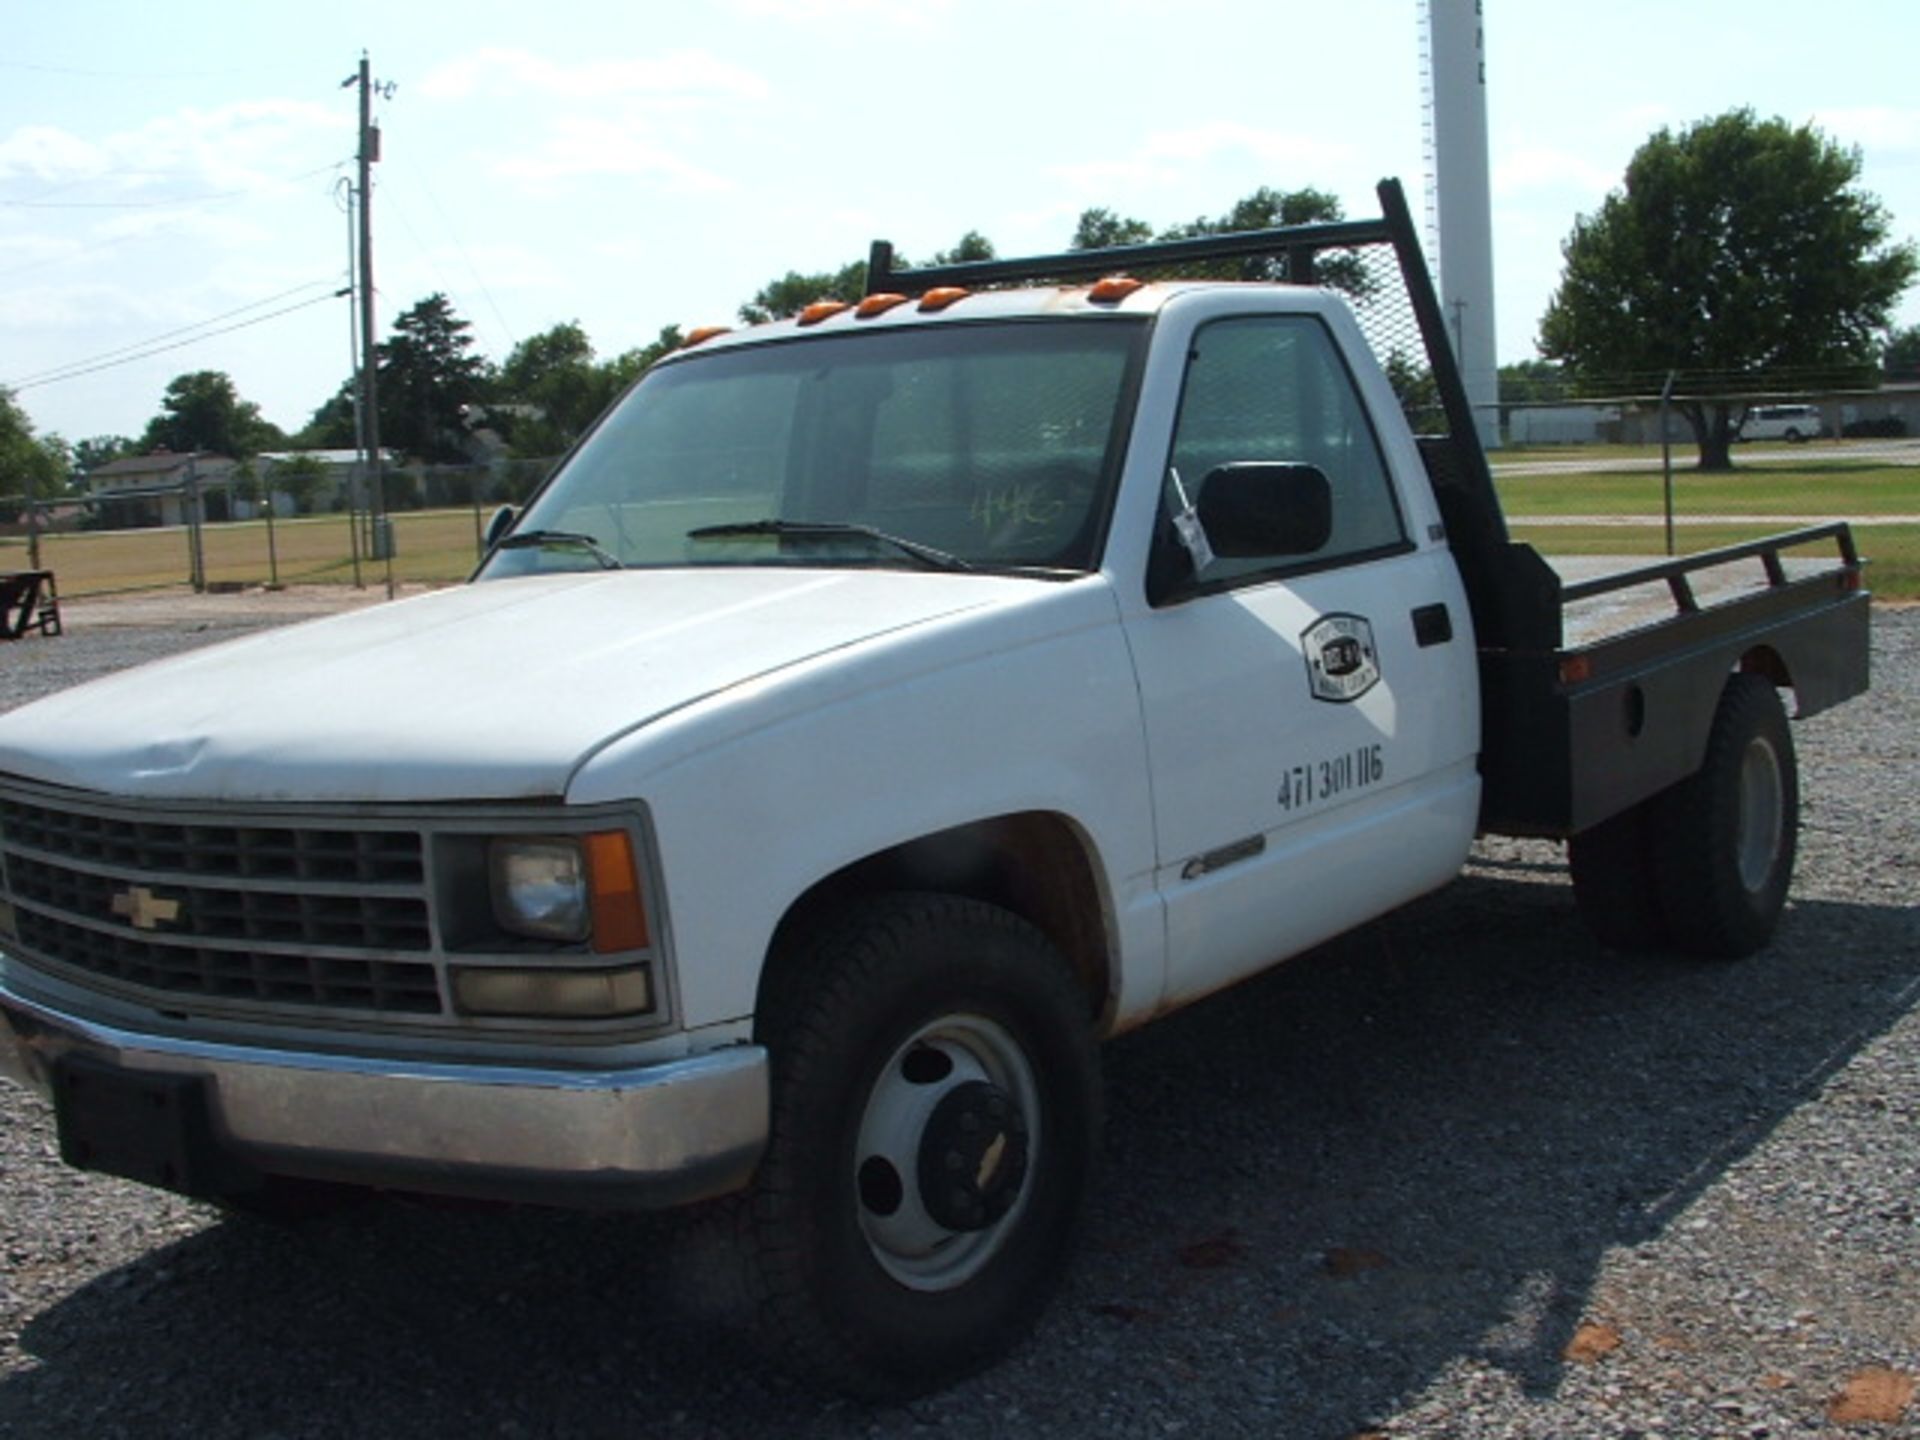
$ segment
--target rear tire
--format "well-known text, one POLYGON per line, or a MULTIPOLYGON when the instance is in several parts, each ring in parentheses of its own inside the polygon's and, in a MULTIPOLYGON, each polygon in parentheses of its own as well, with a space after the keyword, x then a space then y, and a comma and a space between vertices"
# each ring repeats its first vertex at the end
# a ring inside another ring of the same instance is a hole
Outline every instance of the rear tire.
POLYGON ((902 894, 858 902, 798 938, 765 998, 761 1031, 773 1058, 773 1127, 751 1202, 762 1317, 777 1356, 811 1383, 873 1399, 898 1400, 947 1384, 995 1360, 1026 1333, 1063 1274, 1095 1155, 1099 1104, 1097 1065, 1086 999, 1054 948, 1026 922, 986 904, 944 896, 902 894))
POLYGON ((1715 714, 1704 761, 1698 772, 1658 797, 1649 820, 1653 869, 1658 881, 1661 911, 1676 949, 1705 958, 1738 959, 1762 948, 1770 940, 1786 901, 1797 848, 1799 797, 1796 759, 1785 710, 1773 685, 1760 675, 1741 673, 1730 678, 1715 714))

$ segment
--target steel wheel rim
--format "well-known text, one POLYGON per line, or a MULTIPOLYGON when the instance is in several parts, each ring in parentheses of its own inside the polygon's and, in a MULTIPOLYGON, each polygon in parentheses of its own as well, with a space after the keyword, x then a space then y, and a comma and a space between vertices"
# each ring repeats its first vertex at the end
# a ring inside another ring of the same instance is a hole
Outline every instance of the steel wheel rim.
POLYGON ((1780 760, 1771 744, 1758 737, 1749 744, 1743 756, 1739 778, 1736 841, 1736 862, 1741 881, 1749 894, 1762 891, 1772 878, 1780 854, 1784 832, 1785 801, 1780 760))
POLYGON ((997 1022, 975 1015, 944 1015, 918 1029, 895 1050, 877 1076, 863 1111, 852 1160, 854 1195, 862 1234, 875 1261, 898 1283, 919 1291, 945 1291, 965 1284, 1000 1251, 1025 1214, 1045 1141, 1033 1066, 1011 1034, 997 1022), (1009 1211, 984 1228, 968 1231, 949 1228, 933 1218, 921 1193, 918 1175, 920 1152, 936 1108, 956 1089, 982 1081, 1006 1093, 1025 1120, 1027 1171, 1009 1211), (894 1179, 876 1184, 875 1177, 887 1171, 894 1179), (943 1069, 928 1079, 914 1076, 943 1069), (895 1200, 891 1207, 873 1202, 895 1200))

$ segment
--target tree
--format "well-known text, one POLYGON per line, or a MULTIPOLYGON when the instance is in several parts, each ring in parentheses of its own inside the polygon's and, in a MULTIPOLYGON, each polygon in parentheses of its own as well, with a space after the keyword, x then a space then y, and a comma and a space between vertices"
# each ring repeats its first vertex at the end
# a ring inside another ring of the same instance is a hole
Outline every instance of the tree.
POLYGON ((321 484, 327 477, 327 466, 315 456, 296 453, 273 463, 267 475, 268 492, 286 495, 294 512, 302 514, 311 512, 321 484))
POLYGON ((1887 380, 1920 381, 1920 324, 1893 331, 1881 353, 1881 367, 1887 380))
MULTIPOLYGON (((1100 207, 1083 211, 1070 244, 1074 250, 1100 249, 1140 243, 1189 239, 1225 233, 1334 222, 1344 218, 1337 196, 1309 187, 1288 191, 1262 186, 1216 217, 1201 217, 1154 233, 1148 223, 1100 207)), ((1188 277, 1258 281, 1284 281, 1288 279, 1286 258, 1275 255, 1182 265, 1166 272, 1188 277)), ((1362 262, 1350 254, 1328 253, 1318 258, 1315 281, 1362 299, 1373 287, 1362 262)), ((1161 272, 1151 267, 1139 273, 1143 279, 1161 272)))
POLYGON ((1382 367, 1400 403, 1409 428, 1417 435, 1436 433, 1445 426, 1444 413, 1437 381, 1424 355, 1411 355, 1403 349, 1393 348, 1384 358, 1382 367))
POLYGON ((952 248, 938 252, 930 263, 934 265, 948 265, 992 260, 996 258, 996 250, 991 241, 978 231, 968 230, 952 248))
POLYGON ((603 368, 607 376, 611 394, 618 395, 641 374, 666 356, 681 348, 685 343, 685 338, 678 326, 671 325, 663 328, 653 342, 628 350, 607 363, 603 368))
POLYGON ((1505 365, 1498 367, 1498 398, 1501 405, 1552 403, 1567 399, 1570 393, 1570 384, 1563 367, 1552 361, 1534 359, 1505 365))
POLYGON ((492 400, 486 407, 486 423, 505 436, 516 456, 553 456, 565 450, 605 407, 615 392, 613 374, 596 363, 593 348, 579 322, 570 320, 518 343, 499 370, 492 400))
POLYGON ((244 461, 233 469, 227 476, 228 486, 235 500, 249 504, 256 504, 262 497, 262 488, 252 461, 244 461))
POLYGON ((377 383, 381 444, 428 460, 458 463, 467 459, 463 408, 484 398, 492 377, 484 359, 472 353, 471 323, 459 318, 445 295, 436 291, 397 317, 391 336, 377 347, 377 383))
POLYGON ((1874 198, 1856 188, 1861 157, 1808 125, 1797 127, 1741 108, 1680 131, 1658 130, 1631 158, 1624 182, 1593 215, 1580 217, 1563 246, 1564 276, 1541 322, 1540 350, 1549 359, 1562 361, 1589 392, 1655 392, 1672 371, 1679 410, 1695 434, 1701 470, 1731 469, 1730 443, 1747 396, 1861 382, 1879 359, 1876 339, 1914 274, 1918 257, 1912 244, 1889 244, 1887 215, 1874 198))
POLYGON ((356 380, 351 376, 340 384, 339 390, 316 409, 306 425, 291 438, 291 443, 300 448, 327 449, 354 449, 360 444, 357 428, 356 380))
POLYGON ((135 453, 137 444, 130 438, 118 435, 100 435, 81 440, 72 447, 73 469, 80 475, 88 475, 105 464, 135 453))
POLYGON ((1069 247, 1074 250, 1092 250, 1144 243, 1153 239, 1153 229, 1147 222, 1132 218, 1123 218, 1103 206, 1084 210, 1080 216, 1069 247))
MULTIPOLYGON (((33 424, 9 390, 0 387, 0 504, 10 498, 17 501, 30 497, 51 498, 66 492, 70 461, 66 444, 57 435, 35 436, 33 424)), ((16 514, 18 506, 10 507, 6 519, 16 514)))
MULTIPOLYGON (((850 304, 858 302, 867 292, 868 262, 864 258, 848 263, 837 270, 805 274, 793 271, 763 286, 737 313, 746 324, 758 324, 795 316, 809 305, 822 300, 834 300, 850 304)), ((929 264, 941 265, 993 259, 996 253, 991 241, 979 232, 970 229, 950 249, 938 252, 929 264)), ((912 264, 903 255, 895 254, 895 267, 908 268, 912 264)))
POLYGON ((149 423, 142 441, 143 450, 166 449, 183 455, 202 451, 242 459, 285 442, 285 435, 262 417, 258 405, 240 398, 230 376, 216 370, 182 374, 170 381, 162 397, 161 410, 149 423))
POLYGON ((836 271, 805 274, 793 271, 764 285, 750 301, 739 308, 739 318, 749 325, 793 317, 809 305, 822 300, 836 300, 848 303, 857 302, 865 294, 868 263, 863 259, 851 262, 836 271))

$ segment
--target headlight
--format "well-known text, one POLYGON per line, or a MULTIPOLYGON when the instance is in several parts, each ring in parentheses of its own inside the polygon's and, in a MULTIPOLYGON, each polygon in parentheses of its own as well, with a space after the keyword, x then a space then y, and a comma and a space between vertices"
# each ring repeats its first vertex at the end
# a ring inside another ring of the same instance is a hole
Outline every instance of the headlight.
POLYGON ((493 842, 490 852, 491 891, 495 918, 504 930, 530 938, 569 942, 585 941, 590 931, 589 892, 586 859, 580 843, 570 839, 504 839, 493 842))
POLYGON ((609 830, 576 836, 500 838, 489 848, 489 867, 494 917, 503 930, 525 937, 564 943, 591 941, 595 953, 608 954, 647 949, 651 937, 631 839, 626 830, 609 830))

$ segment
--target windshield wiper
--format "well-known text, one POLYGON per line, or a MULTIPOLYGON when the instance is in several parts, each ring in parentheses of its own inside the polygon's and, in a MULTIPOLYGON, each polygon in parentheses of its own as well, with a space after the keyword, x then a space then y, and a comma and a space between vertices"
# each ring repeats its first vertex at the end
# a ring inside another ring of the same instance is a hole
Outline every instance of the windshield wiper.
POLYGON ((496 548, 501 550, 558 546, 573 546, 584 549, 605 569, 620 569, 625 567, 619 559, 601 547, 596 537, 582 533, 547 529, 535 529, 510 534, 499 542, 496 548))
POLYGON ((854 537, 888 545, 932 568, 951 571, 969 571, 976 568, 965 560, 933 547, 899 537, 866 525, 850 522, 818 522, 774 519, 704 526, 687 532, 687 538, 696 540, 762 536, 785 538, 833 540, 854 537))

